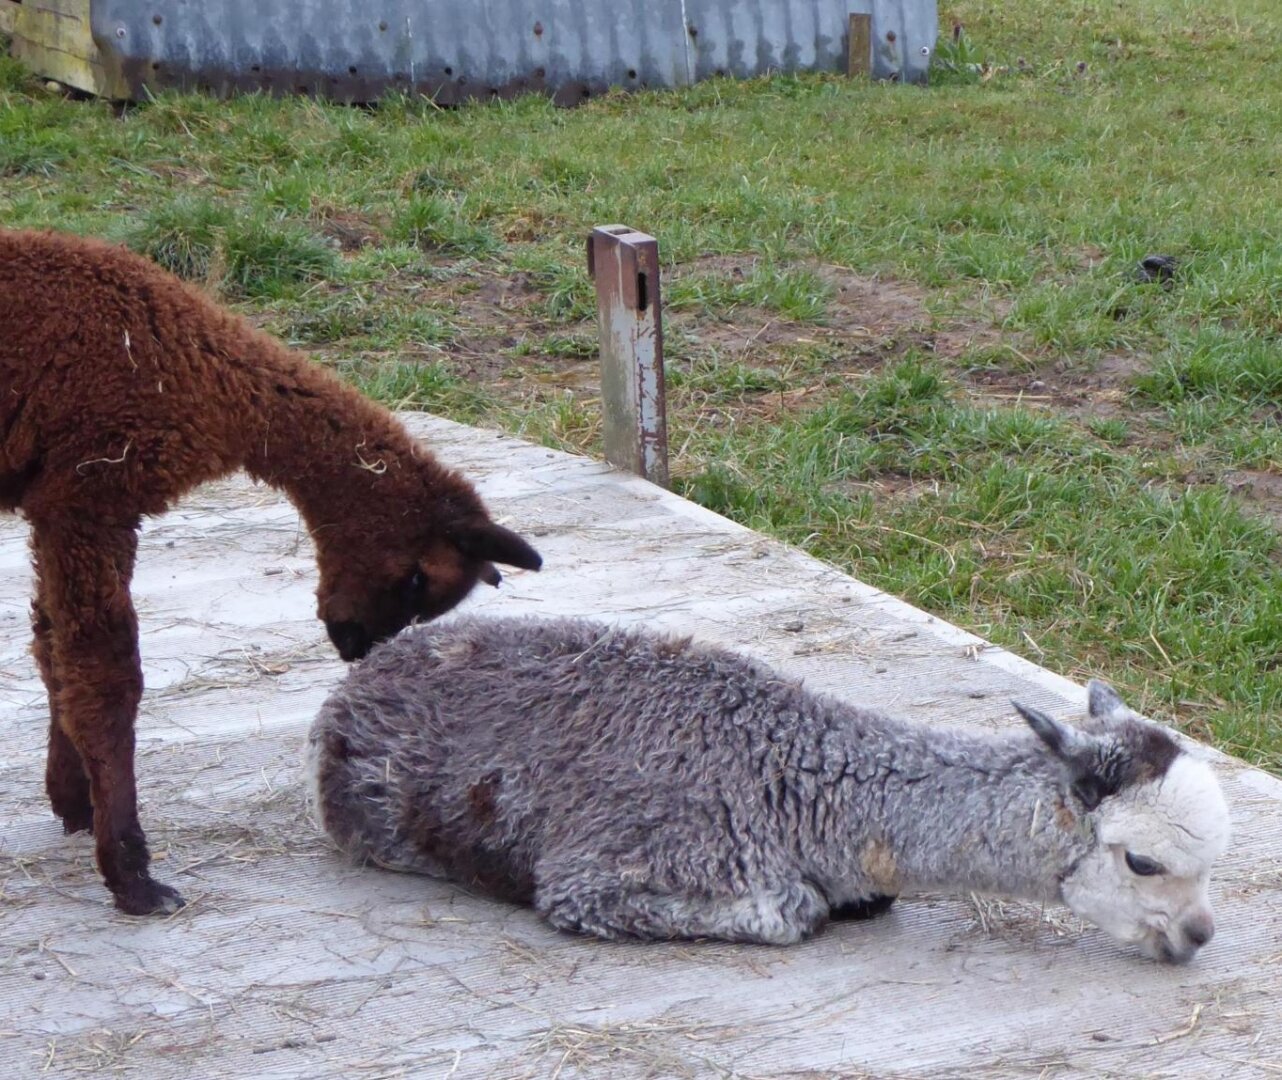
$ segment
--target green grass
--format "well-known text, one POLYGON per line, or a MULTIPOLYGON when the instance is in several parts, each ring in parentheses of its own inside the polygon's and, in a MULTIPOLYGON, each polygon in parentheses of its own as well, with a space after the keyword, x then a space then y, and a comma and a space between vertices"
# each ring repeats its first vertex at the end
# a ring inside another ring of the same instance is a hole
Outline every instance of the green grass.
POLYGON ((1222 744, 1247 757, 1277 762, 1272 718, 1282 707, 1282 674, 1278 670, 1282 607, 1274 527, 1244 513, 1222 489, 1157 483, 1145 463, 1063 420, 1012 409, 977 408, 956 399, 938 368, 910 359, 816 409, 706 440, 704 468, 681 479, 683 492, 722 513, 795 542, 862 575, 1059 670, 1102 669, 1123 683, 1142 687, 1150 701, 1165 713, 1179 713, 1187 702, 1229 702, 1243 699, 1242 672, 1251 671, 1250 708, 1224 711, 1216 731, 1222 744), (886 501, 872 497, 871 486, 885 477, 903 478, 917 488, 912 497, 886 501))
POLYGON ((424 410, 447 414, 464 421, 475 420, 485 415, 492 405, 491 399, 484 388, 471 385, 439 361, 424 363, 374 362, 359 358, 339 363, 338 371, 366 393, 396 408, 424 410))
POLYGON ((832 289, 810 268, 770 265, 754 266, 748 274, 740 279, 727 278, 724 274, 699 273, 683 276, 667 292, 667 306, 674 310, 690 309, 730 316, 740 306, 758 307, 800 322, 821 321, 825 315, 832 289))
POLYGON ((183 195, 169 202, 163 203, 130 224, 124 238, 131 247, 152 259, 171 272, 189 280, 202 281, 210 277, 219 256, 223 233, 232 220, 232 213, 228 208, 206 198, 183 195))
POLYGON ((1275 150, 1282 141, 1282 11, 1273 0, 1017 0, 1001 5, 959 0, 940 12, 966 26, 960 39, 944 38, 930 88, 869 84, 823 75, 705 83, 678 93, 613 94, 566 112, 536 98, 447 110, 401 95, 368 110, 250 96, 224 102, 170 93, 118 115, 107 103, 69 100, 0 58, 0 221, 114 236, 212 290, 385 401, 503 427, 555 445, 596 451, 601 417, 590 379, 595 301, 582 246, 591 226, 623 221, 661 239, 675 487, 717 510, 801 545, 870 581, 1068 675, 1112 678, 1148 710, 1282 772, 1282 553, 1275 526, 1282 509, 1243 498, 1231 480, 1244 470, 1282 473, 1282 187, 1275 150), (1136 262, 1154 251, 1180 260, 1172 288, 1136 281, 1136 262), (881 312, 877 299, 917 308, 923 327, 881 312))

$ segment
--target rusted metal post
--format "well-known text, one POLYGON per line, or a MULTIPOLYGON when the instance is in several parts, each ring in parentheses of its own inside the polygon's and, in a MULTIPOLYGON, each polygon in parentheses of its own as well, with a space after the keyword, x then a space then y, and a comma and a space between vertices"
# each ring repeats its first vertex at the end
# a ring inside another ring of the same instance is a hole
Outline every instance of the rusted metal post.
POLYGON ((669 479, 659 277, 658 243, 655 238, 622 225, 597 226, 587 239, 588 270, 595 282, 598 305, 605 453, 609 462, 666 488, 669 479))
POLYGON ((870 77, 872 69, 872 49, 871 14, 851 12, 849 16, 848 55, 848 75, 852 77, 870 77))

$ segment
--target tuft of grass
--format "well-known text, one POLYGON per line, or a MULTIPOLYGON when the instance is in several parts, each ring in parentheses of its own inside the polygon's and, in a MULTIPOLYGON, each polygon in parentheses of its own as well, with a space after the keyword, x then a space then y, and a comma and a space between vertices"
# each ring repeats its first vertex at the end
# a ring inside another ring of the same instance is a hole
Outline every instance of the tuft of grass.
POLYGON ((497 247, 497 240, 487 229, 464 220, 457 208, 445 199, 435 195, 426 195, 415 192, 396 216, 391 233, 393 239, 444 255, 459 255, 478 256, 492 253, 497 247))
POLYGON ((1088 430, 1102 441, 1113 446, 1121 446, 1126 443, 1130 434, 1130 427, 1126 419, 1118 417, 1091 417, 1087 423, 1088 430))
MULTIPOLYGON (((0 179, 28 177, 50 178, 74 161, 80 149, 73 134, 56 122, 63 103, 59 101, 37 103, 31 110, 5 109, 0 95, 0 179)), ((9 78, 11 69, 0 69, 0 79, 9 78)), ((23 80, 15 80, 18 89, 23 80)))
POLYGON ((552 448, 577 453, 601 454, 601 425, 599 411, 588 406, 570 393, 563 392, 529 403, 513 432, 521 436, 552 448))
POLYGON ((667 306, 673 310, 698 309, 731 314, 736 307, 744 306, 760 308, 799 322, 817 322, 824 318, 832 292, 832 287, 811 268, 760 264, 753 266, 748 274, 738 278, 732 275, 713 273, 701 273, 683 276, 673 282, 667 293, 667 306))
POLYGON ((595 333, 564 334, 552 333, 529 351, 568 360, 596 360, 600 352, 600 344, 595 333))
POLYGON ((234 218, 228 208, 204 197, 181 196, 150 211, 127 230, 124 240, 136 251, 150 258, 169 271, 187 280, 202 281, 209 279, 219 257, 222 233, 234 218))
POLYGON ((1160 357, 1152 370, 1137 380, 1136 389, 1154 402, 1173 404, 1200 398, 1215 398, 1251 402, 1274 399, 1282 388, 1282 350, 1275 339, 1228 332, 1218 328, 1203 331, 1160 357))
POLYGON ((774 368, 766 368, 726 359, 715 353, 702 356, 685 368, 674 368, 668 373, 667 383, 670 388, 688 393, 699 393, 718 400, 741 398, 745 395, 779 392, 788 389, 788 382, 783 372, 774 368))
POLYGON ((340 296, 314 307, 305 308, 290 320, 282 334, 293 344, 300 345, 330 344, 370 334, 377 326, 374 307, 361 296, 340 296))
POLYGON ((338 372, 368 395, 392 408, 433 411, 448 414, 465 421, 474 421, 484 418, 494 406, 493 397, 484 389, 462 379, 441 362, 371 362, 358 358, 341 362, 337 367, 338 372))
POLYGON ((234 297, 269 300, 283 296, 295 285, 324 279, 339 273, 340 266, 333 249, 326 241, 301 224, 262 213, 239 219, 228 206, 203 197, 183 195, 153 210, 127 230, 124 237, 131 247, 183 278, 217 284, 234 297))
POLYGON ((931 62, 931 77, 936 84, 946 84, 950 82, 965 84, 980 82, 992 65, 966 33, 960 22, 953 24, 951 35, 940 39, 931 62))
POLYGON ((23 65, 9 55, 9 39, 0 33, 0 94, 17 93, 33 93, 36 89, 37 81, 34 75, 23 65))
POLYGON ((551 255, 544 252, 529 252, 514 259, 515 267, 524 272, 531 285, 542 295, 541 312, 548 319, 563 326, 592 318, 596 312, 595 288, 587 276, 582 264, 565 262, 559 255, 551 255))
POLYGON ((332 247, 306 227, 290 221, 261 216, 233 221, 223 231, 221 252, 225 261, 223 285, 230 293, 244 298, 273 299, 287 294, 295 286, 328 278, 337 274, 339 263, 332 247))

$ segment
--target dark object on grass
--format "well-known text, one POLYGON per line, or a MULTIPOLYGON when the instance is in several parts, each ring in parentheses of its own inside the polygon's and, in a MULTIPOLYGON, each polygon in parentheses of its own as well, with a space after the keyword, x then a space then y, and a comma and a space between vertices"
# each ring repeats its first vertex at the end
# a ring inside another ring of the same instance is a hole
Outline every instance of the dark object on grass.
POLYGON ((1136 268, 1136 279, 1140 284, 1159 283, 1164 288, 1170 289, 1174 282, 1174 277, 1178 268, 1178 261, 1172 256, 1157 254, 1149 254, 1142 259, 1136 268))

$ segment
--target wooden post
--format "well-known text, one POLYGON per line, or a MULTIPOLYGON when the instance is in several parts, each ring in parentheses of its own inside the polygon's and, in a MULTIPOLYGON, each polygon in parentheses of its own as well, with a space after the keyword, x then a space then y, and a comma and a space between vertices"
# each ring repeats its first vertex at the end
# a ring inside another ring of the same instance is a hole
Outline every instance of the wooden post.
POLYGON ((669 478, 659 276, 658 244, 655 238, 618 224, 595 228, 587 239, 588 269, 595 281, 598 307, 605 455, 610 463, 666 488, 669 478))
POLYGON ((869 77, 872 69, 872 51, 871 14, 851 12, 849 16, 848 49, 848 75, 852 77, 869 77))

